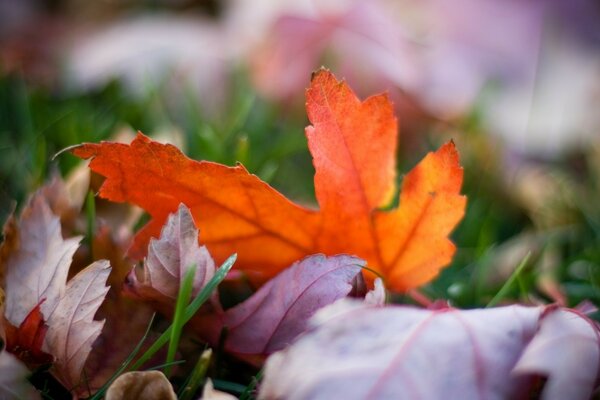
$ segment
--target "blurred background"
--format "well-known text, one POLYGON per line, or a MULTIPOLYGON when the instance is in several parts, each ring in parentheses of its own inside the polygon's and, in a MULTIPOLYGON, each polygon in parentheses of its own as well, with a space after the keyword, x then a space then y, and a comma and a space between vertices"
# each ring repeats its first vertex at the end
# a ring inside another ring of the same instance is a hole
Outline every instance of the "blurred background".
POLYGON ((528 303, 559 301, 574 306, 586 298, 600 304, 600 22, 599 0, 337 0, 333 1, 219 0, 0 0, 0 222, 52 173, 72 174, 80 161, 67 154, 51 159, 60 149, 87 141, 128 140, 136 130, 178 145, 189 157, 231 164, 238 161, 291 198, 309 205, 315 204, 312 186, 313 169, 303 132, 305 126, 304 95, 312 71, 323 65, 348 82, 362 97, 387 90, 396 107, 400 125, 399 171, 407 172, 427 151, 452 138, 460 151, 466 174, 464 192, 469 197, 468 214, 452 236, 459 249, 452 266, 422 292, 432 298, 446 298, 460 307, 484 305, 506 281, 529 252, 531 257, 511 295, 528 303))

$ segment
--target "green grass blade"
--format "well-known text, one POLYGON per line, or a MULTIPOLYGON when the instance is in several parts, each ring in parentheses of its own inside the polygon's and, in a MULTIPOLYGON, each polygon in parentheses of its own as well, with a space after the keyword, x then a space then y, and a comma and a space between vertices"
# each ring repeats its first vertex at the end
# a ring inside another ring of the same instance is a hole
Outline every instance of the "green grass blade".
POLYGON ((528 252, 527 254, 520 263, 505 283, 497 293, 490 301, 485 308, 495 307, 500 301, 504 299, 526 266, 531 255, 531 252, 528 252))
MULTIPOLYGON (((210 296, 213 291, 224 278, 231 269, 237 257, 237 254, 232 254, 222 265, 216 272, 214 276, 186 308, 184 316, 184 324, 187 323, 210 296)), ((137 370, 167 343, 171 336, 173 325, 171 325, 150 347, 138 360, 129 370, 137 370)))
POLYGON ((246 387, 246 386, 233 382, 216 379, 212 379, 215 390, 216 389, 220 390, 234 393, 238 395, 239 395, 245 391, 246 387))
POLYGON ((184 319, 185 309, 189 303, 192 295, 193 286, 196 269, 196 265, 192 265, 186 272, 177 297, 174 315, 172 325, 171 337, 170 338, 166 362, 167 366, 164 372, 167 377, 171 374, 171 365, 174 361, 179 342, 181 337, 182 329, 185 323, 184 319))
POLYGON ((203 381, 209 366, 212 353, 212 349, 206 349, 199 358, 193 370, 182 389, 179 395, 179 400, 190 400, 197 391, 199 387, 203 381))
POLYGON ((184 364, 185 362, 185 360, 178 360, 176 361, 175 361, 167 363, 167 362, 154 366, 150 367, 145 369, 145 371, 149 371, 158 370, 162 369, 168 366, 184 364))
POLYGON ((252 379, 252 380, 246 388, 241 394, 239 398, 241 400, 250 400, 252 396, 252 393, 262 378, 264 370, 261 369, 252 379))

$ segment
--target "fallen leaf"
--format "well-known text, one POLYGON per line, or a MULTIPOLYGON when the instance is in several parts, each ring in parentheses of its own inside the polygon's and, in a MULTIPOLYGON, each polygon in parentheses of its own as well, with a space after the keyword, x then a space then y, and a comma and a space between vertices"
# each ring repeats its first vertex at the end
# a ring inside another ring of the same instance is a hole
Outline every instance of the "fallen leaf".
MULTIPOLYGON (((131 269, 131 262, 124 258, 125 248, 119 241, 115 240, 113 232, 102 224, 94 235, 93 250, 95 259, 108 259, 112 268, 107 282, 111 287, 96 315, 96 319, 105 320, 104 326, 100 335, 97 339, 85 363, 84 372, 87 381, 75 392, 81 397, 88 397, 94 393, 108 381, 134 349, 138 342, 143 336, 150 322, 153 312, 149 305, 124 295, 122 288, 125 278, 131 269)), ((152 341, 152 332, 145 345, 140 349, 140 355, 144 352, 152 341)), ((149 361, 150 365, 156 365, 165 359, 153 359, 149 361)), ((164 355, 159 352, 160 357, 164 355)))
POLYGON ((90 168, 107 178, 99 191, 101 196, 116 202, 128 201, 140 206, 150 213, 152 220, 138 233, 132 253, 141 257, 151 237, 157 237, 168 215, 182 203, 187 204, 202 233, 202 240, 218 263, 234 252, 238 253, 238 267, 264 281, 304 256, 317 253, 332 255, 342 253, 354 254, 366 260, 370 267, 384 276, 390 290, 404 291, 430 281, 450 260, 456 249, 447 236, 463 216, 466 199, 459 194, 463 175, 454 144, 449 143, 427 156, 404 178, 399 207, 390 211, 377 210, 388 205, 394 193, 396 135, 397 125, 386 95, 375 96, 361 102, 345 83, 337 81, 329 71, 321 70, 314 75, 307 93, 307 110, 313 126, 306 128, 316 170, 315 187, 321 211, 310 211, 291 202, 241 166, 229 167, 206 161, 197 162, 187 158, 175 147, 154 142, 140 133, 130 145, 106 142, 99 144, 84 144, 74 149, 74 154, 82 158, 91 158, 90 168))
POLYGON ((426 310, 403 306, 376 307, 346 298, 318 312, 311 329, 286 349, 268 357, 259 395, 259 399, 307 399, 311 398, 380 399, 438 399, 442 398, 491 399, 528 398, 537 373, 548 377, 546 388, 561 387, 561 391, 544 392, 543 399, 587 399, 596 385, 595 379, 599 371, 599 330, 594 324, 569 311, 554 306, 533 308, 518 306, 464 311, 448 308, 440 310, 426 310), (541 349, 535 342, 550 343, 545 329, 552 329, 554 338, 564 335, 563 340, 554 341, 537 354, 531 348, 541 349), (553 373, 529 365, 524 368, 524 358, 551 369, 553 373), (557 397, 556 393, 570 392, 573 396, 557 397), (584 359, 576 357, 586 351, 591 354, 584 359), (329 307, 337 307, 336 314, 329 311, 329 307), (327 318, 319 318, 319 314, 326 314, 327 318), (562 313, 571 314, 563 319, 562 313), (583 386, 575 389, 566 386, 583 386), (587 339, 579 341, 582 334, 587 339), (553 319, 548 326, 547 318, 553 319))
POLYGON ((177 397, 170 382, 162 372, 158 371, 136 371, 124 373, 120 376, 111 384, 106 393, 106 400, 175 400, 177 397))
POLYGON ((221 256, 235 251, 244 255, 245 265, 261 266, 266 271, 278 271, 310 252, 313 246, 313 234, 318 228, 318 216, 310 211, 296 206, 255 176, 249 174, 242 166, 230 167, 206 161, 196 162, 188 159, 175 147, 154 142, 139 133, 137 138, 129 145, 113 143, 89 144, 74 150, 81 157, 94 157, 90 164, 91 168, 98 173, 107 177, 99 192, 101 196, 114 201, 130 201, 147 210, 152 216, 152 220, 139 232, 134 245, 133 255, 143 255, 151 237, 157 237, 169 214, 177 209, 180 203, 189 205, 194 219, 202 231, 203 239, 212 255, 217 250, 221 256), (269 245, 270 251, 255 251, 265 243, 269 245), (146 181, 145 188, 152 187, 152 193, 138 185, 146 181), (144 168, 128 169, 133 165, 144 165, 144 168), (281 221, 286 221, 285 231, 282 228, 281 221), (287 264, 280 267, 282 260, 287 264))
POLYGON ((40 304, 38 304, 25 318, 17 328, 6 321, 3 321, 4 337, 6 350, 15 355, 29 367, 33 369, 45 364, 50 364, 55 358, 41 350, 48 329, 40 310, 40 304))
POLYGON ((234 400, 238 399, 238 398, 228 393, 220 391, 214 389, 214 386, 211 379, 207 379, 203 389, 202 397, 198 400, 234 400))
POLYGON ((96 321, 92 318, 103 301, 108 289, 105 283, 110 272, 110 264, 105 260, 95 262, 80 272, 68 282, 64 295, 47 318, 48 329, 44 343, 43 350, 53 355, 56 359, 51 369, 52 374, 68 389, 72 390, 80 384, 82 369, 92 348, 92 345, 101 332, 105 321, 96 321))
POLYGON ((307 94, 307 112, 313 126, 307 127, 306 132, 315 167, 315 190, 323 215, 323 230, 318 240, 318 248, 328 254, 346 252, 366 259, 370 267, 382 273, 389 288, 397 291, 409 289, 425 283, 438 274, 440 268, 450 262, 456 247, 447 239, 448 235, 464 214, 465 198, 459 195, 463 175, 453 143, 446 144, 434 153, 430 153, 404 178, 399 207, 388 212, 377 211, 388 204, 394 189, 396 141, 397 128, 391 105, 385 95, 374 96, 361 103, 346 85, 338 83, 332 74, 320 72, 313 79, 307 94))
POLYGON ((365 303, 376 306, 381 306, 385 305, 386 301, 386 292, 381 279, 377 277, 374 282, 374 289, 368 292, 365 296, 365 303))
POLYGON ((29 399, 34 400, 41 399, 41 396, 27 380, 27 376, 31 373, 16 357, 4 350, 0 351, 0 397, 4 400, 14 400, 29 399))
MULTIPOLYGON (((62 240, 60 220, 51 211, 43 196, 38 193, 33 196, 29 204, 23 211, 16 228, 8 230, 7 235, 18 235, 18 247, 14 248, 1 267, 6 273, 5 283, 6 299, 4 316, 13 326, 18 326, 41 299, 45 299, 40 308, 43 315, 47 316, 64 293, 66 285, 67 276, 73 255, 77 249, 82 238, 78 237, 62 240)), ((14 241, 9 238, 7 242, 14 241)))
POLYGON ((84 269, 67 283, 67 278, 73 255, 79 245, 80 237, 63 240, 59 217, 53 213, 45 196, 48 191, 43 188, 33 195, 17 222, 13 216, 3 231, 9 236, 3 244, 2 270, 5 275, 4 287, 6 298, 3 320, 4 337, 10 338, 16 328, 18 334, 24 334, 14 342, 19 347, 16 355, 32 356, 38 354, 42 359, 49 354, 55 359, 50 372, 67 388, 72 391, 80 382, 82 368, 91 349, 92 344, 101 331, 103 322, 93 320, 93 316, 106 295, 108 288, 104 286, 110 270, 108 261, 98 261, 84 269))
POLYGON ((148 250, 148 255, 144 261, 143 276, 142 281, 138 280, 135 269, 129 273, 125 287, 126 291, 145 300, 153 300, 159 302, 168 302, 172 306, 177 297, 183 277, 191 267, 196 267, 193 286, 193 295, 197 295, 214 275, 215 269, 214 262, 206 247, 198 245, 199 234, 190 211, 184 204, 180 204, 177 213, 171 214, 161 232, 159 239, 151 239, 148 250))
POLYGON ((354 288, 364 286, 356 283, 356 279, 363 280, 360 271, 365 262, 355 257, 343 255, 330 257, 315 254, 296 263, 269 281, 246 301, 226 311, 224 321, 228 334, 225 344, 225 349, 234 353, 259 355, 272 353, 283 348, 294 340, 306 328, 308 319, 319 309, 339 299, 347 296, 354 288))
POLYGON ((518 374, 536 374, 549 378, 541 394, 544 399, 587 399, 592 397, 592 390, 598 386, 598 372, 600 368, 600 332, 597 326, 578 312, 573 310, 549 307, 541 317, 539 331, 527 347, 518 362, 513 371, 518 374))

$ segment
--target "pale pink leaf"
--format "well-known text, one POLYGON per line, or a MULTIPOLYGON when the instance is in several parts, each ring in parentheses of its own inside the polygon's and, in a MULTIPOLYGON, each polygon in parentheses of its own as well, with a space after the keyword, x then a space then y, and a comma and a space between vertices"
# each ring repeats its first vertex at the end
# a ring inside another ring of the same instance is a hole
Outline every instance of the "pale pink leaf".
POLYGON ((356 399, 512 399, 528 393, 531 376, 517 376, 512 371, 523 351, 537 331, 539 319, 543 309, 517 306, 491 309, 462 311, 454 309, 426 310, 402 306, 378 307, 362 303, 357 308, 356 301, 343 300, 333 305, 338 310, 332 314, 326 307, 317 316, 319 323, 287 349, 274 354, 267 360, 264 380, 261 386, 260 399, 324 399, 333 398, 356 399))
POLYGON ((11 400, 30 399, 35 400, 41 398, 39 393, 34 388, 27 380, 27 376, 31 373, 24 364, 11 354, 4 350, 0 352, 0 398, 4 400, 11 400))
POLYGON ((600 342, 599 331, 592 321, 584 317, 577 311, 555 308, 543 314, 540 323, 539 332, 528 345, 513 371, 518 374, 538 374, 548 378, 541 397, 546 400, 579 399, 590 399, 593 391, 597 384, 598 374, 600 367, 600 342))
POLYGON ((314 255, 297 262, 268 282, 246 301, 227 311, 225 315, 225 325, 229 332, 225 347, 229 351, 242 354, 269 354, 282 348, 293 341, 306 328, 308 320, 317 310, 341 298, 345 297, 352 291, 356 283, 362 285, 361 267, 364 266, 364 261, 354 257, 343 255, 328 257, 321 255, 314 255))
POLYGON ((374 289, 368 292, 365 296, 365 303, 370 305, 379 306, 383 306, 386 301, 386 294, 383 282, 380 278, 376 278, 374 282, 374 289))
POLYGON ((193 288, 193 295, 198 293, 214 275, 215 269, 214 261, 205 246, 198 246, 198 231, 190 211, 184 204, 180 204, 177 212, 170 215, 162 231, 159 239, 152 239, 149 244, 147 257, 144 263, 144 274, 143 279, 139 281, 134 271, 129 275, 128 282, 129 289, 143 298, 156 299, 155 291, 167 298, 172 300, 176 299, 183 278, 187 270, 194 266, 196 267, 193 288))
POLYGON ((208 378, 203 388, 202 397, 197 400, 234 400, 238 399, 238 398, 228 393, 216 390, 210 378, 208 378))
POLYGON ((52 367, 51 372, 62 384, 70 390, 75 389, 80 382, 82 369, 96 339, 100 335, 105 321, 95 321, 93 317, 104 300, 109 288, 105 284, 110 272, 110 264, 105 260, 95 262, 80 272, 68 282, 65 292, 47 319, 48 330, 43 345, 43 350, 55 356, 56 360, 52 367))
POLYGON ((3 267, 6 274, 5 286, 6 290, 5 316, 14 326, 18 326, 32 309, 43 299, 45 299, 41 306, 42 313, 46 318, 64 292, 68 271, 74 254, 78 247, 81 238, 77 237, 63 240, 59 218, 53 214, 44 197, 38 193, 30 201, 23 211, 18 224, 18 247, 11 251, 3 267))

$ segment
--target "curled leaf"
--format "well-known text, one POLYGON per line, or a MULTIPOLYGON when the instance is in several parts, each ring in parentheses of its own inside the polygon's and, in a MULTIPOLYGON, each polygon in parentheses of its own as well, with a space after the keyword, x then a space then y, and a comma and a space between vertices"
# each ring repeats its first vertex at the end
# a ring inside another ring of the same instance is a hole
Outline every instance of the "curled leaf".
POLYGON ((318 313, 312 329, 283 351, 273 354, 267 361, 259 399, 307 399, 336 397, 350 399, 415 399, 463 398, 468 399, 499 399, 528 398, 532 393, 535 376, 541 374, 548 378, 543 394, 544 399, 587 399, 597 383, 599 343, 597 339, 599 332, 596 326, 573 312, 551 306, 546 309, 517 306, 464 311, 447 308, 439 310, 424 310, 401 306, 375 307, 349 300, 342 300, 318 313), (549 338, 547 330, 554 331, 549 338), (336 313, 329 311, 335 306, 336 313))
POLYGON ((214 262, 206 247, 198 245, 199 232, 196 228, 191 212, 184 204, 180 204, 177 212, 170 215, 162 231, 159 239, 152 239, 149 245, 147 257, 144 262, 143 279, 139 281, 134 269, 129 274, 126 287, 127 291, 146 300, 167 301, 174 301, 177 297, 180 286, 187 270, 195 265, 196 270, 193 285, 193 296, 198 293, 214 275, 215 269, 214 262))
POLYGON ((600 369, 600 331, 594 323, 573 310, 549 308, 541 317, 539 331, 526 348, 514 369, 515 374, 536 374, 549 378, 542 394, 544 399, 584 399, 591 398, 593 389, 598 385, 598 373, 600 369))

